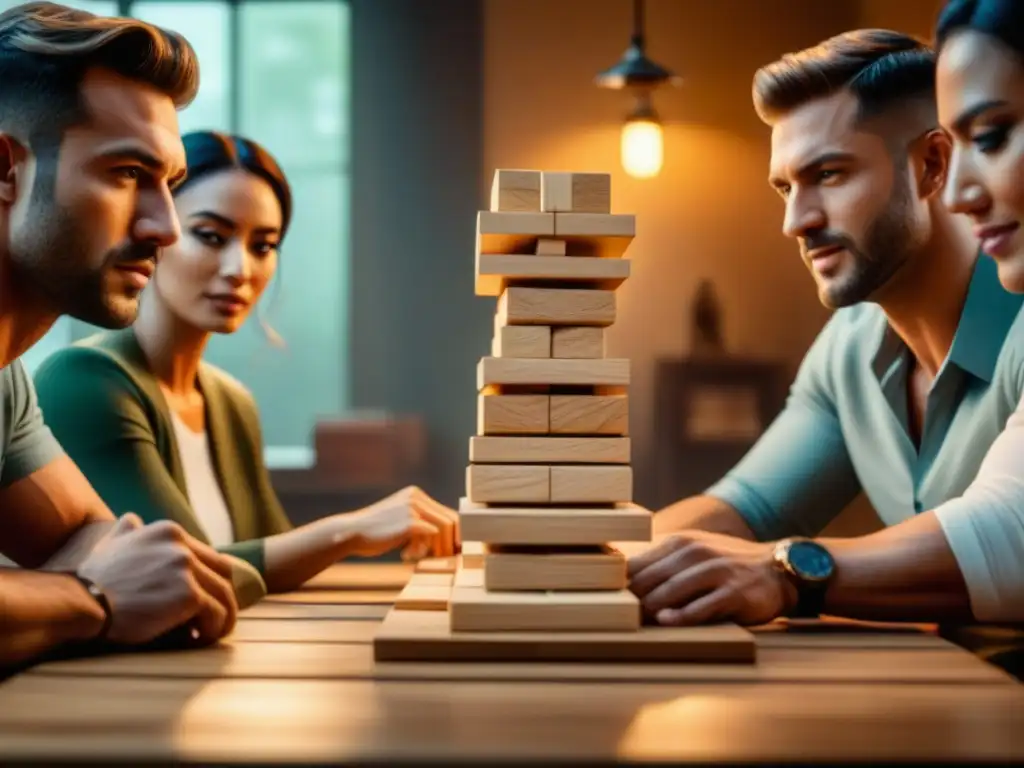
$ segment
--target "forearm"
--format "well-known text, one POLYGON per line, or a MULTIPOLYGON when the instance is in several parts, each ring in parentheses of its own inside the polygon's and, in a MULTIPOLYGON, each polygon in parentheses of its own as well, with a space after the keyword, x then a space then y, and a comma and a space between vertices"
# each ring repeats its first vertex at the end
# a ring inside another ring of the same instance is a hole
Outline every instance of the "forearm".
POLYGON ((344 515, 334 515, 295 529, 264 539, 265 581, 269 592, 284 592, 296 589, 308 580, 347 555, 351 534, 344 515))
POLYGON ((104 614, 102 609, 77 580, 66 574, 46 573, 24 570, 0 569, 0 666, 8 668, 29 662, 54 649, 69 643, 86 641, 96 636, 103 626, 104 614))
POLYGON ((102 520, 87 522, 74 532, 65 544, 51 557, 43 564, 42 569, 49 571, 71 571, 76 570, 114 526, 116 521, 112 519, 108 520, 102 520))
POLYGON ((868 536, 846 539, 818 539, 832 554, 836 562, 835 574, 827 592, 824 613, 865 620, 924 622, 969 621, 973 619, 967 588, 953 553, 935 515, 929 512, 868 536))
POLYGON ((683 530, 698 530, 724 534, 753 541, 756 537, 737 510, 729 504, 711 496, 695 496, 680 501, 657 512, 654 518, 654 533, 656 537, 683 530))

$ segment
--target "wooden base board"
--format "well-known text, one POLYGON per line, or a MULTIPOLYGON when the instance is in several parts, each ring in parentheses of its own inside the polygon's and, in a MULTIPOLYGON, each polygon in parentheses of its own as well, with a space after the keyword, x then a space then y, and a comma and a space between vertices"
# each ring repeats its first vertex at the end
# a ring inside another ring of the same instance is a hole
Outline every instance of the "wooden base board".
POLYGON ((674 668, 681 664, 703 663, 756 664, 756 646, 753 634, 734 624, 678 628, 642 626, 637 632, 476 632, 451 631, 449 613, 434 611, 408 611, 392 609, 378 628, 373 640, 375 660, 379 662, 407 662, 426 661, 449 662, 637 662, 646 664, 669 663, 674 668))

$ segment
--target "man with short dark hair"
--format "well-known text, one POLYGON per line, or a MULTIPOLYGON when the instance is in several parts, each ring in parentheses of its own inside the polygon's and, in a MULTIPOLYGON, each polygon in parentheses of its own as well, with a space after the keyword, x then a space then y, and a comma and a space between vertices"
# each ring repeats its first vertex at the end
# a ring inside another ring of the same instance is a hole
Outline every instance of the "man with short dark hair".
POLYGON ((199 86, 195 54, 184 39, 134 19, 100 17, 51 3, 27 3, 0 14, 0 468, 0 552, 23 568, 0 570, 0 667, 30 662, 54 648, 96 641, 130 645, 173 636, 208 644, 232 630, 237 610, 229 560, 169 523, 143 527, 131 513, 117 521, 45 426, 30 378, 18 358, 64 313, 107 328, 130 325, 160 249, 177 239, 179 226, 169 192, 186 167, 176 111, 190 102, 199 86))
POLYGON ((837 310, 807 353, 782 413, 743 460, 715 486, 658 513, 655 527, 664 540, 630 560, 631 584, 647 612, 666 625, 727 620, 756 625, 783 615, 812 617, 822 613, 868 619, 1011 622, 1024 620, 1024 563, 1010 570, 991 555, 994 540, 1017 528, 986 508, 949 503, 964 492, 1024 391, 1024 316, 1021 298, 1002 289, 992 260, 982 256, 967 223, 947 212, 941 201, 951 147, 936 118, 933 51, 913 38, 884 30, 861 30, 836 37, 758 70, 753 88, 756 111, 772 129, 770 182, 785 203, 783 233, 797 240, 824 305, 837 310), (849 539, 812 539, 862 490, 887 527, 872 535, 849 539))

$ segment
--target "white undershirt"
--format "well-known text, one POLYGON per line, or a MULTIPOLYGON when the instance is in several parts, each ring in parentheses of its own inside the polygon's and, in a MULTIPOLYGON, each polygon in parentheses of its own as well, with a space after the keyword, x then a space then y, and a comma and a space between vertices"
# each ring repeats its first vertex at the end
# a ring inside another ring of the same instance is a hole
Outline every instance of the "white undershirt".
POLYGON ((976 478, 960 497, 951 499, 934 510, 957 560, 968 588, 975 618, 981 622, 1024 623, 1024 398, 1009 419, 1004 430, 992 444, 980 467, 976 478))
POLYGON ((212 547, 221 547, 234 543, 233 525, 213 464, 206 433, 192 430, 172 411, 172 419, 178 444, 180 459, 183 466, 189 500, 197 521, 206 534, 212 547))

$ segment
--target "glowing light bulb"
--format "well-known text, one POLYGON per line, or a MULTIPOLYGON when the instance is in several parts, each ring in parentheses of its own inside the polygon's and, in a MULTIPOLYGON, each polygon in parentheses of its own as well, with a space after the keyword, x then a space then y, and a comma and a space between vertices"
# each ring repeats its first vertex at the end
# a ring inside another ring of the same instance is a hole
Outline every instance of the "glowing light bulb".
POLYGON ((638 178, 652 178, 660 172, 663 162, 663 139, 662 128, 656 120, 648 119, 631 119, 624 124, 621 139, 621 160, 624 170, 631 176, 638 178))

